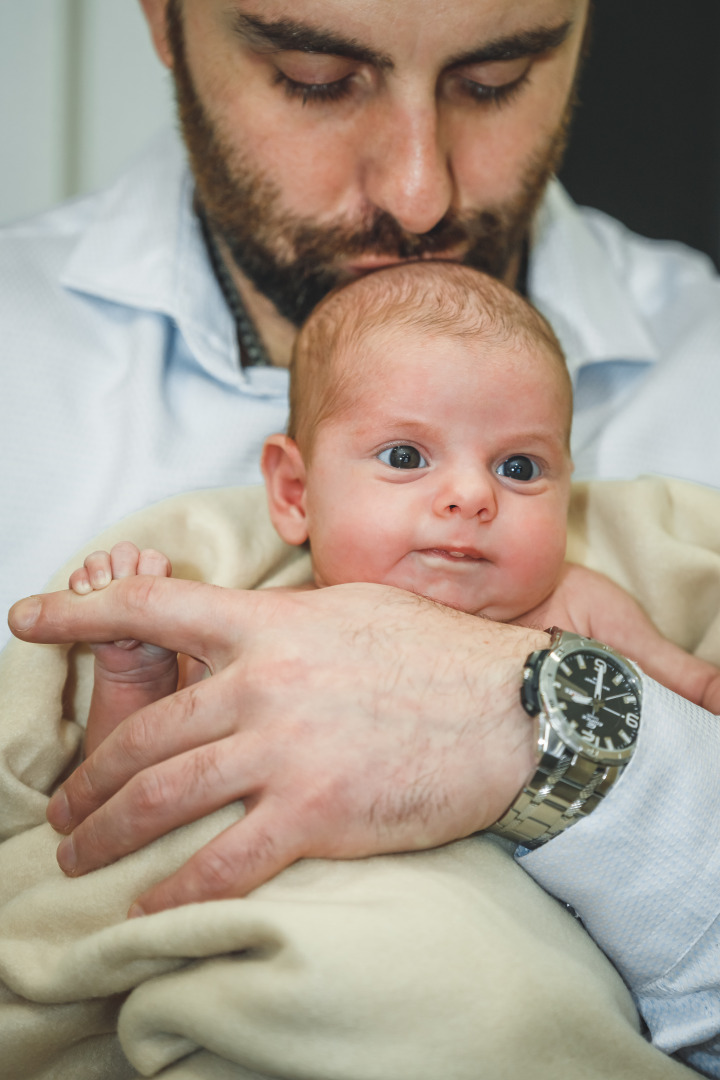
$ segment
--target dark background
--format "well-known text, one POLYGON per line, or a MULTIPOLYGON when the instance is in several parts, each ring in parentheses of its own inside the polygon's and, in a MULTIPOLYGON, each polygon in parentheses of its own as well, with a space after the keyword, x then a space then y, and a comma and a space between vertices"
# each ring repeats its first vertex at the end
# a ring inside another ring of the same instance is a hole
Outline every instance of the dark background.
POLYGON ((650 237, 681 240, 710 254, 720 268, 720 0, 596 0, 591 48, 580 83, 580 104, 574 119, 568 152, 560 177, 577 202, 605 210, 636 231, 650 237))

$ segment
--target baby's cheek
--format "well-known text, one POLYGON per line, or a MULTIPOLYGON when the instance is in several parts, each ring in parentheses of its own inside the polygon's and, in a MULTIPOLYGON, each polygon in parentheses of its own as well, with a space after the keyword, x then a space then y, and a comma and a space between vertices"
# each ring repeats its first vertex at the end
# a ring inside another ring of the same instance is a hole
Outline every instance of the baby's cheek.
POLYGON ((565 529, 546 536, 543 542, 536 543, 533 547, 529 562, 532 572, 532 577, 537 581, 539 589, 545 594, 555 588, 559 580, 565 559, 566 547, 565 529))
POLYGON ((565 559, 566 536, 564 527, 558 527, 554 520, 541 520, 535 523, 535 528, 518 529, 515 534, 515 542, 512 551, 506 550, 506 567, 509 573, 515 574, 518 589, 526 598, 529 606, 534 606, 545 598, 555 587, 558 582, 565 559))
POLYGON ((315 582, 319 587, 361 581, 382 581, 384 546, 377 530, 369 520, 359 517, 324 534, 321 541, 311 544, 311 550, 315 582))

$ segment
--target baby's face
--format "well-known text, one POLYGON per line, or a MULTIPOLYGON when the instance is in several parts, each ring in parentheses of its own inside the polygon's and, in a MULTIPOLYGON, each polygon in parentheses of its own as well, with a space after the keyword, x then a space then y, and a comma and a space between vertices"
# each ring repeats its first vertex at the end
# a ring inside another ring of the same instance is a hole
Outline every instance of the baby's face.
POLYGON ((468 612, 509 622, 535 607, 555 587, 565 554, 566 518, 572 467, 566 445, 568 401, 555 358, 540 344, 517 351, 404 330, 402 336, 378 333, 363 342, 362 375, 351 409, 319 425, 306 480, 305 506, 316 583, 321 586, 366 580, 400 587, 468 612))

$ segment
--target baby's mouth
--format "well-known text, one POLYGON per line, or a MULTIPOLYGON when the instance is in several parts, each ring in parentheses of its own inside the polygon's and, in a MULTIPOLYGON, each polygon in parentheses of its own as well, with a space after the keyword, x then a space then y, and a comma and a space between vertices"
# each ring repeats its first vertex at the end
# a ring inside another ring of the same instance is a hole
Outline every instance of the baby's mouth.
POLYGON ((479 551, 472 549, 446 549, 434 548, 432 549, 425 549, 419 553, 434 557, 436 557, 458 562, 463 561, 476 562, 485 561, 484 557, 479 551))

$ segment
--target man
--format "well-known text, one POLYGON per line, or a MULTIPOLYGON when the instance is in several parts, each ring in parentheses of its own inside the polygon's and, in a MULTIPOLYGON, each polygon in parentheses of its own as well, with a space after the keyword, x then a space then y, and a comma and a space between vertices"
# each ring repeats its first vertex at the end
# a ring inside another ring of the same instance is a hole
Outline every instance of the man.
MULTIPOLYGON (((713 411, 720 324, 720 287, 703 259, 644 243, 599 215, 580 215, 550 179, 561 153, 588 19, 587 0, 460 0, 443 7, 425 0, 310 0, 306 3, 142 0, 158 53, 173 72, 193 177, 167 152, 152 157, 111 193, 5 241, 18 269, 18 300, 43 313, 44 335, 29 346, 27 318, 8 320, 13 387, 4 428, 22 452, 14 466, 19 489, 7 545, 32 566, 43 565, 40 518, 62 524, 68 548, 115 516, 182 488, 253 479, 256 451, 284 408, 282 371, 298 321, 334 283, 401 258, 458 257, 523 287, 550 319, 565 348, 576 385, 575 457, 581 476, 634 476, 647 470, 715 484, 719 433, 713 411), (45 476, 48 445, 84 482, 45 476), (29 468, 34 476, 34 518, 22 514, 29 468)), ((15 611, 13 629, 34 640, 106 640, 108 636, 140 636, 204 659, 216 677, 130 720, 69 782, 52 805, 51 822, 69 834, 58 855, 67 873, 82 873, 241 796, 251 812, 168 880, 138 898, 145 913, 196 899, 240 895, 304 855, 349 857, 439 844, 496 823, 535 770, 531 732, 516 687, 527 653, 548 646, 547 634, 476 623, 371 586, 334 588, 291 601, 217 593, 163 580, 148 594, 132 583, 77 603, 63 596, 15 611)), ((702 731, 703 754, 677 749, 683 704, 646 680, 638 755, 606 804, 521 861, 546 887, 571 902, 637 992, 658 1042, 668 1050, 717 1038, 719 1009, 702 998, 716 891, 698 823, 718 815, 713 769, 720 747, 699 710, 690 709, 684 730, 702 731), (654 847, 664 841, 667 755, 677 763, 673 790, 695 799, 681 838, 685 860, 658 899, 657 911, 674 919, 666 950, 646 964, 648 907, 626 905, 607 881, 606 863, 620 848, 642 894, 655 880, 654 847), (687 876, 698 882, 691 904, 700 919, 687 919, 687 876), (677 963, 680 979, 660 994, 656 986, 677 963), (677 1015, 703 1015, 688 1034, 677 1015), (630 837, 640 817, 649 831, 630 837)), ((15 592, 38 586, 13 570, 15 592)), ((705 1067, 712 1045, 692 1059, 705 1067)))

